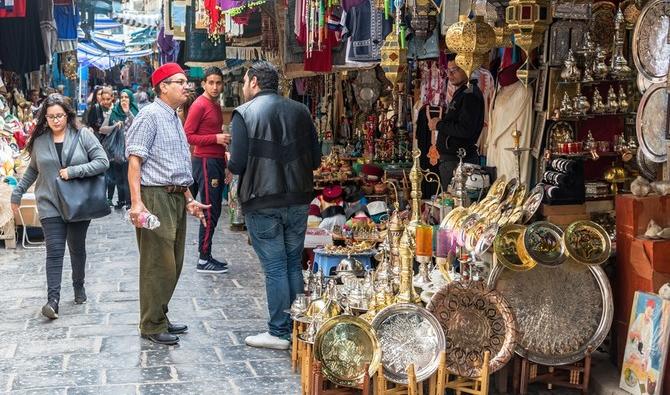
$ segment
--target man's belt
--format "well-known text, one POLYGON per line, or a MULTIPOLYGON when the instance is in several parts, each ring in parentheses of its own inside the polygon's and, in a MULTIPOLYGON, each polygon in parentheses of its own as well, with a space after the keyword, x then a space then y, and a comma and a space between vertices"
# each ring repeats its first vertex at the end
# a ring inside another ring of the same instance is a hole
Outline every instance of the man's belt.
POLYGON ((167 193, 185 193, 188 189, 188 188, 184 186, 172 185, 171 185, 164 186, 164 188, 167 193))

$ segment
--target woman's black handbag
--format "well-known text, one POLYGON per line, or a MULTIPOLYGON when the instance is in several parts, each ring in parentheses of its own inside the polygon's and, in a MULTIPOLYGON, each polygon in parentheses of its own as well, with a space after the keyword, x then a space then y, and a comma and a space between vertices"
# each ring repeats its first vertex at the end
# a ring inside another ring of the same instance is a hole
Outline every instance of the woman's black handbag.
POLYGON ((109 161, 113 163, 126 163, 127 161, 125 154, 125 137, 124 128, 122 127, 115 126, 110 134, 105 137, 101 143, 108 156, 109 161))
MULTIPOLYGON (((104 172, 95 176, 65 180, 59 177, 56 179, 56 188, 61 204, 62 211, 61 214, 65 222, 73 222, 89 220, 106 216, 112 212, 106 198, 106 186, 104 172)), ((76 148, 79 142, 80 131, 77 131, 73 142, 71 146, 64 166, 69 167, 76 148)))

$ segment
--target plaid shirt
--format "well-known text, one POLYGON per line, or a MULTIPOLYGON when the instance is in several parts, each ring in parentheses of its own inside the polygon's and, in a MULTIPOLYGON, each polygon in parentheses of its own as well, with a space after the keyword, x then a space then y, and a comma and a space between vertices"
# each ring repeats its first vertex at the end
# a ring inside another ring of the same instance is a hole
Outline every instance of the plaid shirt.
POLYGON ((157 97, 154 102, 143 108, 134 119, 133 123, 126 133, 126 156, 134 155, 142 158, 141 173, 141 185, 148 186, 164 186, 169 185, 190 186, 193 182, 189 147, 187 142, 184 130, 175 110, 157 97))

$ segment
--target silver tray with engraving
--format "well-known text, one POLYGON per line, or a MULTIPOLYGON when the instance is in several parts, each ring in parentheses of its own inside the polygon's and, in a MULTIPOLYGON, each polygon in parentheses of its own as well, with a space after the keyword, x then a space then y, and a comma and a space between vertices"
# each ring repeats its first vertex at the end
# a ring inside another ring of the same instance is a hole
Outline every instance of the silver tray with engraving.
POLYGON ((550 366, 570 364, 583 359, 589 346, 595 350, 604 340, 611 326, 613 317, 613 299, 611 287, 604 271, 600 266, 586 266, 570 260, 559 266, 551 267, 539 265, 525 272, 513 272, 497 264, 491 271, 488 282, 489 287, 495 289, 507 299, 516 318, 519 332, 517 340, 516 353, 527 358, 532 362, 550 366))
POLYGON ((665 81, 667 77, 670 60, 670 44, 667 40, 668 34, 670 27, 670 10, 663 0, 651 0, 646 4, 636 22, 634 32, 632 43, 632 54, 635 65, 639 73, 646 79, 653 83, 661 83, 665 81))
POLYGON ((437 319, 426 309, 413 304, 395 304, 385 308, 378 313, 372 322, 381 346, 382 354, 381 358, 383 367, 384 377, 391 382, 407 385, 408 381, 407 369, 410 364, 414 364, 417 382, 423 381, 431 376, 438 368, 440 352, 444 350, 446 345, 445 335, 441 326, 437 319))
POLYGON ((639 144, 646 158, 656 163, 664 163, 667 159, 667 149, 666 136, 668 125, 667 121, 668 113, 668 95, 665 84, 653 84, 644 94, 641 98, 636 117, 636 133, 639 144))
POLYGON ((641 149, 638 149, 636 155, 637 162, 639 170, 642 176, 643 176, 649 180, 654 180, 657 178, 657 174, 659 165, 649 160, 646 156, 641 149))

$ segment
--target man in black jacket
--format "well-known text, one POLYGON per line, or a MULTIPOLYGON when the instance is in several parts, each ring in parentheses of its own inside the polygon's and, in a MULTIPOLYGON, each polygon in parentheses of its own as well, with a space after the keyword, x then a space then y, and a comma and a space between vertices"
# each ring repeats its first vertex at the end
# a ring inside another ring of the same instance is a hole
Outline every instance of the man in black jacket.
POLYGON ((467 151, 463 162, 478 164, 478 149, 476 145, 484 124, 484 101, 483 96, 476 84, 476 79, 472 82, 470 87, 467 86, 468 79, 466 74, 456 63, 453 58, 449 58, 447 71, 449 83, 457 88, 446 112, 442 117, 431 118, 429 114, 429 128, 433 133, 437 133, 436 144, 440 157, 439 169, 442 186, 446 189, 451 182, 454 170, 458 167, 459 159, 457 155, 459 148, 463 148, 467 151))
POLYGON ((308 216, 308 206, 313 197, 313 170, 319 168, 321 157, 316 131, 307 107, 302 104, 278 95, 278 71, 269 62, 257 62, 249 68, 244 77, 243 93, 246 103, 236 108, 232 118, 232 140, 230 148, 231 157, 228 163, 228 171, 240 176, 238 194, 253 247, 264 270, 269 314, 269 332, 247 337, 244 342, 249 346, 279 349, 288 349, 291 330, 290 316, 283 311, 289 308, 296 295, 304 290, 301 261, 308 216))

